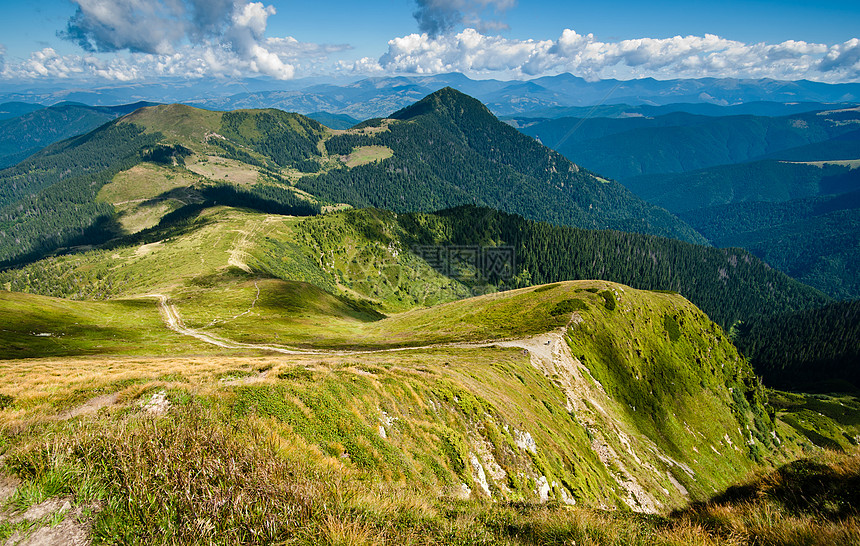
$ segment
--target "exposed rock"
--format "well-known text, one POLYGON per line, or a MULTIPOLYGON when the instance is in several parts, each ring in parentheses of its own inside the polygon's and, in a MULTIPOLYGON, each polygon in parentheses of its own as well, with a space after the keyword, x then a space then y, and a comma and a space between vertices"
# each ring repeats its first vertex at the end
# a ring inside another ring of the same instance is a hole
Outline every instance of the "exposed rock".
POLYGON ((149 400, 141 404, 143 411, 155 415, 161 415, 167 412, 170 407, 170 404, 168 400, 166 391, 162 390, 153 394, 149 399, 149 400))
POLYGON ((542 475, 536 481, 536 485, 535 494, 539 496, 541 502, 543 503, 548 501, 551 490, 548 480, 546 476, 542 475))
POLYGON ((484 469, 476 455, 473 453, 469 453, 470 461, 472 465, 475 482, 480 486, 487 496, 492 497, 488 481, 484 469))
POLYGON ((535 453, 537 452, 537 445, 529 432, 522 432, 514 428, 514 437, 516 445, 522 449, 535 453))

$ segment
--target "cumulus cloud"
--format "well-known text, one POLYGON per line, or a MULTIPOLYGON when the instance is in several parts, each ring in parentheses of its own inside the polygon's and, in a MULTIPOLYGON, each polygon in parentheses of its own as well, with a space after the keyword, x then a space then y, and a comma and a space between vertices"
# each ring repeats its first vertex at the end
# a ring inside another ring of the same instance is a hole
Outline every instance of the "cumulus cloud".
MULTIPOLYGON (((289 38, 265 39, 265 33, 269 17, 276 14, 274 6, 239 0, 72 0, 78 5, 77 10, 59 36, 76 43, 89 53, 129 52, 135 60, 160 70, 172 70, 184 63, 192 67, 191 75, 197 75, 208 66, 211 73, 220 74, 245 70, 268 75, 280 79, 288 79, 294 77, 296 66, 286 61, 283 53, 295 50, 298 42, 289 38), (160 57, 154 61, 138 54, 160 57)), ((346 46, 319 46, 330 50, 346 46)), ((306 50, 314 50, 311 44, 304 46, 306 50)))
POLYGON ((860 75, 860 39, 855 38, 829 48, 826 54, 819 64, 818 68, 824 72, 853 72, 855 76, 860 75))
POLYGON ((60 37, 73 41, 89 52, 107 52, 128 49, 132 51, 159 54, 168 54, 172 52, 175 44, 185 36, 185 26, 183 4, 166 3, 158 0, 75 0, 78 5, 75 15, 68 21, 66 30, 58 33, 60 37))
POLYGON ((492 30, 500 30, 508 27, 499 18, 508 10, 516 5, 516 0, 416 0, 417 7, 413 15, 418 23, 420 31, 434 37, 447 33, 462 23, 483 31, 492 30))
POLYGON ((386 71, 425 74, 455 71, 476 74, 485 74, 502 72, 515 76, 532 76, 550 73, 569 72, 591 79, 614 77, 624 78, 643 77, 768 77, 794 79, 809 78, 830 81, 851 81, 860 78, 860 40, 855 39, 833 46, 791 40, 776 44, 757 43, 751 44, 725 39, 715 35, 633 39, 611 42, 598 41, 592 34, 583 35, 567 28, 557 40, 517 40, 484 34, 474 29, 468 28, 458 33, 433 36, 427 33, 409 35, 389 40, 387 52, 378 61, 379 68, 386 71))
POLYGON ((281 79, 289 79, 293 77, 295 69, 292 65, 283 62, 277 54, 260 44, 267 25, 268 17, 275 14, 277 10, 272 6, 265 6, 261 3, 255 2, 236 6, 231 19, 231 24, 225 35, 241 58, 248 60, 252 71, 266 74, 281 79))
POLYGON ((229 44, 184 45, 168 56, 145 53, 117 53, 109 56, 93 54, 81 55, 59 55, 55 50, 48 48, 32 53, 27 60, 14 65, 0 66, 0 78, 9 79, 59 78, 64 79, 100 79, 118 82, 136 81, 164 77, 189 78, 217 77, 238 78, 254 74, 267 74, 277 78, 292 77, 298 68, 310 73, 332 53, 345 49, 349 46, 324 45, 300 42, 292 38, 267 38, 258 49, 249 51, 246 57, 239 56, 229 44))

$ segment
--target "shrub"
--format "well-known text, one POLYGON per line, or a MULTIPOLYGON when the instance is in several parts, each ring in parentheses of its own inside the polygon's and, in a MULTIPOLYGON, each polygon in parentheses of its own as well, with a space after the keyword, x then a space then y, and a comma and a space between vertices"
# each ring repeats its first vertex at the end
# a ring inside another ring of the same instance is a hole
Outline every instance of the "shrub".
POLYGON ((664 327, 669 336, 669 339, 673 342, 677 341, 680 337, 681 334, 679 325, 676 318, 670 315, 665 315, 663 319, 664 327))
POLYGON ((575 299, 567 299, 560 302, 551 310, 551 315, 555 316, 570 313, 574 311, 583 311, 588 309, 587 304, 582 300, 577 298, 575 299))
POLYGON ((607 310, 611 311, 615 310, 616 306, 616 301, 613 293, 609 290, 604 290, 598 294, 604 298, 604 305, 607 310))

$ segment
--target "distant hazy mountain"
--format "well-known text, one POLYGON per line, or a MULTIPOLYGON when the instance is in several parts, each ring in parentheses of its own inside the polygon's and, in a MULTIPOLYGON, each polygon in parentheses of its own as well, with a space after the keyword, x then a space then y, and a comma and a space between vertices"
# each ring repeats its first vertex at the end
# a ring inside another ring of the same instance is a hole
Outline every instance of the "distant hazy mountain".
MULTIPOLYGON (((764 157, 794 160, 813 160, 810 150, 802 153, 792 149, 839 139, 843 149, 859 138, 850 136, 860 128, 860 109, 850 108, 805 113, 776 117, 737 115, 715 117, 676 112, 655 117, 597 118, 564 118, 548 120, 531 120, 517 118, 517 125, 522 132, 539 139, 542 143, 558 151, 575 163, 618 180, 627 180, 634 176, 685 172, 720 165, 738 163, 764 157)), ((841 151, 837 156, 822 156, 821 159, 852 159, 841 151)), ((835 145, 829 142, 815 149, 833 150, 835 145)))
POLYGON ((474 80, 457 73, 429 76, 400 76, 331 81, 311 80, 277 81, 260 78, 243 80, 192 82, 186 80, 168 81, 156 84, 129 84, 96 88, 54 88, 36 89, 8 86, 0 95, 0 100, 47 103, 70 100, 99 105, 146 100, 158 102, 181 102, 214 109, 259 108, 272 107, 305 114, 320 111, 348 115, 360 119, 383 116, 443 87, 451 87, 482 100, 496 115, 510 115, 556 108, 591 106, 597 104, 664 105, 675 103, 704 103, 716 105, 731 105, 763 101, 782 103, 817 102, 829 103, 860 102, 860 84, 827 84, 807 81, 749 80, 719 78, 659 80, 648 78, 627 81, 611 80, 588 81, 569 74, 538 78, 527 81, 474 80))
POLYGON ((676 103, 660 105, 641 104, 637 105, 625 104, 598 104, 590 106, 555 107, 531 111, 503 117, 502 119, 516 127, 525 127, 548 120, 563 118, 630 118, 655 117, 680 112, 702 116, 711 116, 716 117, 741 115, 764 116, 785 116, 810 112, 851 108, 859 105, 855 102, 826 103, 822 102, 788 102, 755 101, 729 105, 722 105, 710 103, 676 103))
POLYGON ((9 102, 0 104, 0 120, 12 118, 43 108, 43 105, 37 104, 18 102, 9 102))

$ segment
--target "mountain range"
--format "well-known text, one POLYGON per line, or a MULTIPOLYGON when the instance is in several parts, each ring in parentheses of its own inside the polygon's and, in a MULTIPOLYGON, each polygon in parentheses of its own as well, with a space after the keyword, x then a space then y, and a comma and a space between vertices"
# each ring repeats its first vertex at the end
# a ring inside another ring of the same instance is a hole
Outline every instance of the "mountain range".
MULTIPOLYGON (((151 84, 126 84, 109 86, 53 87, 40 88, 7 86, 7 91, 0 94, 0 102, 16 101, 47 104, 63 101, 72 101, 95 105, 109 105, 141 101, 160 102, 181 102, 211 109, 263 108, 270 107, 306 114, 319 111, 349 115, 360 120, 384 116, 444 87, 452 87, 483 101, 496 115, 510 115, 552 109, 609 104, 648 105, 665 105, 675 103, 697 103, 719 105, 753 104, 759 101, 775 103, 831 103, 860 102, 860 84, 827 84, 802 80, 792 81, 715 78, 660 80, 651 79, 589 81, 569 74, 541 77, 526 81, 475 80, 458 73, 427 76, 380 77, 341 81, 308 80, 278 81, 258 79, 195 82, 186 80, 151 84)), ((767 110, 755 110, 748 113, 762 113, 767 110)))
POLYGON ((430 210, 469 203, 486 204, 537 219, 595 229, 611 228, 663 235, 699 242, 704 239, 676 217, 642 201, 619 184, 590 173, 496 119, 482 104, 448 87, 385 120, 371 121, 339 134, 306 117, 274 110, 215 112, 177 105, 144 108, 88 134, 52 145, 14 167, 1 171, 0 216, 0 261, 9 262, 72 244, 79 238, 104 240, 116 232, 149 227, 186 200, 183 188, 211 186, 209 182, 238 183, 242 191, 277 193, 292 204, 301 200, 335 204, 387 207, 397 211, 430 210), (141 175, 161 180, 131 194, 111 189, 141 175), (120 223, 126 227, 110 226, 116 207, 121 207, 120 223), (45 235, 46 209, 52 209, 50 237, 45 235))

